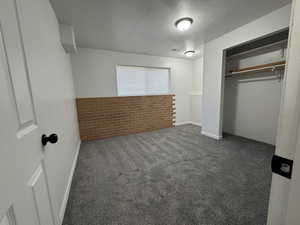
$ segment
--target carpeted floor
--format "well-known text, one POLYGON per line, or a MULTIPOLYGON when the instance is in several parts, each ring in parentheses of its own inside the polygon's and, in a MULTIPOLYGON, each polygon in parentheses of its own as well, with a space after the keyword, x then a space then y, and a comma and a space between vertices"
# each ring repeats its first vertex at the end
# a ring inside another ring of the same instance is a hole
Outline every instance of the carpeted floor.
POLYGON ((274 150, 273 146, 234 136, 226 135, 223 140, 217 141, 201 135, 199 127, 191 125, 185 125, 174 128, 133 135, 83 143, 80 152, 63 224, 68 225, 262 225, 266 224, 269 194, 271 178, 270 163, 274 150))

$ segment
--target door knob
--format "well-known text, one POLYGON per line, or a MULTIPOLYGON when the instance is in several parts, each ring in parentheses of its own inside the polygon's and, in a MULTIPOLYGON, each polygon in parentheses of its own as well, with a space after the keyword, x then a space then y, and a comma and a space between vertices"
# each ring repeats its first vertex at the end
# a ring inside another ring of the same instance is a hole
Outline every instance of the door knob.
POLYGON ((43 146, 47 145, 48 142, 53 143, 51 144, 57 143, 58 139, 58 138, 57 134, 53 134, 55 133, 51 134, 51 135, 47 137, 44 133, 42 136, 41 141, 43 146))

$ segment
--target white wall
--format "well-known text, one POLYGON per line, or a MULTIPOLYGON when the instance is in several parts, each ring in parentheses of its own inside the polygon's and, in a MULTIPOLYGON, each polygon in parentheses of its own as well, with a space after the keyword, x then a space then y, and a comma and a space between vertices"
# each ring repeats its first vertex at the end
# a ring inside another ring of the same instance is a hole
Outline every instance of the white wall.
POLYGON ((46 134, 57 133, 60 140, 54 145, 48 145, 44 154, 44 158, 54 211, 57 220, 59 221, 59 215, 64 208, 64 199, 73 162, 76 155, 80 140, 79 136, 77 115, 75 103, 75 96, 72 73, 70 58, 65 52, 60 41, 59 25, 54 12, 48 0, 25 0, 23 1, 18 1, 20 6, 20 18, 24 42, 25 51, 28 65, 37 118, 37 122, 41 131, 46 134))
POLYGON ((222 137, 222 117, 223 111, 222 107, 223 97, 222 95, 223 91, 223 68, 224 64, 223 51, 228 48, 263 36, 288 27, 290 14, 290 5, 288 5, 245 25, 205 44, 204 51, 204 67, 203 86, 202 109, 202 130, 203 134, 216 138, 222 137))
POLYGON ((196 124, 201 125, 201 107, 202 93, 202 89, 203 69, 203 56, 199 58, 194 60, 193 63, 193 72, 192 87, 192 91, 190 92, 191 116, 191 121, 196 124))
MULTIPOLYGON (((282 80, 278 80, 272 71, 263 72, 247 74, 243 74, 239 76, 230 77, 225 80, 224 100, 223 125, 223 131, 240 136, 275 145, 277 130, 280 106, 282 84, 282 80)), ((227 60, 227 71, 234 69, 238 69, 285 60, 285 57, 282 57, 282 50, 276 46, 275 48, 262 50, 239 57, 232 58, 227 60)), ((282 75, 284 70, 278 71, 282 75)))
POLYGON ((77 97, 100 97, 117 96, 116 65, 130 65, 156 67, 166 67, 171 69, 171 90, 176 96, 176 122, 179 123, 191 121, 191 111, 190 98, 189 94, 192 90, 193 70, 193 61, 184 59, 153 56, 137 54, 124 53, 111 51, 90 49, 80 48, 77 55, 72 55, 71 59, 73 70, 75 86, 77 97))

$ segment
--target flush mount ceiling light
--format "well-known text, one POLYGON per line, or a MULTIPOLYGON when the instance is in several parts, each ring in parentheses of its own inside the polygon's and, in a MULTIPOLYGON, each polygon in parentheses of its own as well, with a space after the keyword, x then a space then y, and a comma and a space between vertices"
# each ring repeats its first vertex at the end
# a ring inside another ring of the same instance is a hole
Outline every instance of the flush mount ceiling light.
POLYGON ((185 50, 184 55, 188 57, 192 57, 195 53, 195 51, 193 50, 188 50, 190 51, 186 51, 185 50))
POLYGON ((193 19, 189 17, 185 17, 187 18, 182 18, 176 21, 175 24, 176 28, 181 31, 185 31, 189 29, 191 26, 193 22, 193 19))

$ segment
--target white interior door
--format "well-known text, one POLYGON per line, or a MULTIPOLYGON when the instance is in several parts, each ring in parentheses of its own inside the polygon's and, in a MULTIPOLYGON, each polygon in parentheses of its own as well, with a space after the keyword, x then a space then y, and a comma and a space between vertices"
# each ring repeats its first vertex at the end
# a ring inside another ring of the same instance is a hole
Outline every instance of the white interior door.
MULTIPOLYGON (((300 215, 299 211, 300 199, 300 124, 298 120, 297 145, 296 143, 294 162, 293 174, 292 177, 288 203, 286 220, 285 224, 290 225, 300 225, 300 215)), ((295 77, 298 77, 298 96, 294 96, 298 101, 298 109, 300 114, 300 106, 299 102, 300 94, 300 13, 299 15, 300 9, 300 0, 295 0, 294 5, 294 13, 293 26, 293 30, 291 34, 291 44, 292 50, 291 48, 290 64, 291 64, 290 68, 293 73, 295 77)), ((295 118, 296 120, 300 118, 295 118)))
POLYGON ((299 207, 299 188, 300 184, 299 179, 299 166, 300 162, 299 157, 299 141, 300 111, 300 50, 300 0, 294 0, 293 2, 290 26, 290 32, 288 48, 287 64, 285 73, 283 95, 280 113, 278 136, 276 142, 276 150, 275 154, 294 161, 294 171, 291 180, 276 174, 273 174, 269 206, 268 225, 296 225, 300 224, 299 207), (295 159, 295 154, 298 155, 295 159))
POLYGON ((41 143, 41 130, 36 115, 35 105, 33 100, 30 76, 24 50, 24 46, 19 17, 18 6, 16 0, 0 0, 0 98, 1 102, 0 107, 1 111, 0 122, 0 219, 0 225, 13 225, 17 224, 32 225, 55 225, 54 218, 48 186, 47 175, 45 170, 43 149, 41 143))
POLYGON ((292 178, 288 204, 287 211, 287 215, 285 219, 285 224, 288 225, 299 225, 300 223, 300 215, 299 211, 300 197, 300 128, 299 126, 298 137, 298 141, 296 154, 294 159, 293 178, 292 178))

